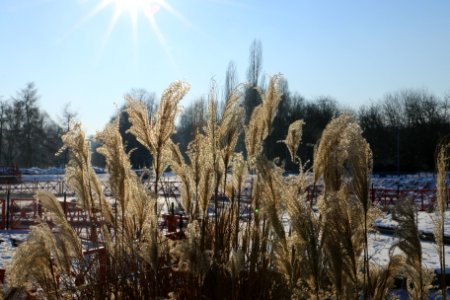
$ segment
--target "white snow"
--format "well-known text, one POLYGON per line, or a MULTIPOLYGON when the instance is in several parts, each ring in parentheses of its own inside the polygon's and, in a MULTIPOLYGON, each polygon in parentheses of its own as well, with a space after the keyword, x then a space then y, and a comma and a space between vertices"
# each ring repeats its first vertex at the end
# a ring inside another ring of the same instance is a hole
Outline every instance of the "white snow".
MULTIPOLYGON (((384 265, 388 264, 389 260, 389 251, 392 245, 399 240, 395 237, 376 233, 370 235, 369 240, 369 254, 373 262, 380 265, 384 265)), ((433 242, 421 241, 422 251, 422 260, 423 266, 432 269, 440 271, 439 258, 437 252, 436 246, 433 242)), ((450 246, 445 246, 445 256, 446 262, 450 262, 450 246)), ((393 253, 394 254, 400 254, 402 253, 397 247, 393 253)), ((446 264, 446 272, 450 272, 450 266, 446 264)))
MULTIPOLYGON (((435 219, 438 217, 433 213, 428 213, 420 210, 417 214, 417 219, 418 227, 419 231, 426 233, 433 233, 433 219, 435 219)), ((388 214, 382 218, 376 220, 374 225, 390 228, 396 228, 398 224, 396 221, 392 220, 392 214, 388 214)), ((446 211, 445 216, 444 231, 446 236, 450 236, 450 211, 446 211)))
POLYGON ((12 230, 5 230, 0 232, 0 269, 5 269, 7 263, 11 261, 13 253, 15 252, 16 246, 14 241, 17 241, 19 243, 27 239, 28 232, 24 231, 12 230))

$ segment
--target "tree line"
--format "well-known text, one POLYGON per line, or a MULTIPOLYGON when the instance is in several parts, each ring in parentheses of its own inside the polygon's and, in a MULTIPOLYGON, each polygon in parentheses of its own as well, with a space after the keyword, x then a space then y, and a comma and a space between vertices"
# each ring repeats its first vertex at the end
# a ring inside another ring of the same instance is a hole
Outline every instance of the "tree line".
MULTIPOLYGON (((264 146, 265 155, 270 159, 278 158, 279 163, 284 165, 287 171, 294 172, 298 169, 291 161, 287 150, 280 141, 285 139, 289 124, 299 119, 304 121, 302 140, 304 147, 298 150, 297 154, 306 166, 311 165, 315 148, 325 127, 333 118, 345 113, 350 114, 358 120, 363 132, 373 151, 375 172, 418 172, 435 170, 435 150, 439 141, 450 134, 450 93, 440 97, 426 90, 405 89, 388 95, 352 111, 344 107, 331 97, 322 97, 315 99, 308 99, 289 89, 288 79, 282 78, 281 83, 282 99, 264 146)), ((57 157, 54 155, 62 145, 60 136, 68 129, 68 124, 76 115, 66 107, 60 122, 53 121, 38 105, 38 91, 33 83, 29 83, 14 96, 7 100, 0 99, 0 165, 37 166, 43 167, 63 165, 67 159, 64 154, 57 157)), ((261 94, 266 91, 267 81, 262 74, 262 43, 256 40, 251 43, 246 83, 239 83, 235 62, 229 62, 221 95, 215 95, 219 100, 219 114, 228 98, 234 91, 239 90, 240 102, 245 111, 241 125, 246 127, 255 107, 261 103, 261 94)), ((182 153, 186 153, 188 144, 198 131, 202 131, 206 124, 209 113, 206 96, 191 100, 178 117, 176 132, 172 139, 179 144, 182 153)), ((119 127, 126 151, 130 153, 130 162, 134 168, 151 167, 151 154, 127 130, 131 127, 124 105, 119 111, 120 118, 119 127)), ((144 102, 149 112, 154 112, 157 107, 155 95, 144 89, 133 89, 124 96, 144 102)), ((104 159, 94 151, 101 144, 92 139, 93 163, 98 166, 104 166, 104 159)), ((237 150, 247 155, 242 134, 237 142, 237 150)))
MULTIPOLYGON (((289 124, 299 119, 304 121, 302 140, 303 146, 297 154, 306 166, 311 165, 315 148, 326 125, 334 118, 344 113, 351 114, 359 123, 373 151, 375 172, 419 172, 435 170, 435 150, 440 140, 450 134, 450 94, 443 97, 439 97, 425 90, 406 89, 395 93, 388 94, 383 98, 365 105, 355 110, 346 109, 331 97, 321 97, 317 99, 307 99, 297 93, 290 90, 287 78, 281 80, 282 98, 269 135, 265 141, 264 154, 270 159, 278 158, 280 163, 285 165, 285 170, 296 172, 297 168, 290 159, 287 149, 280 141, 285 139, 289 124)), ((260 95, 266 91, 266 81, 262 73, 262 44, 256 40, 251 44, 246 84, 239 84, 235 64, 231 61, 227 69, 219 111, 233 90, 239 90, 241 95, 241 105, 245 110, 242 126, 247 126, 254 108, 261 103, 260 95)), ((181 153, 186 153, 188 143, 194 138, 196 131, 202 131, 206 125, 209 111, 206 97, 200 97, 190 102, 181 112, 177 125, 177 130, 173 138, 180 146, 181 153)), ((152 165, 147 151, 126 131, 130 125, 125 110, 121 109, 120 131, 128 150, 135 149, 131 154, 131 162, 135 168, 152 165)), ((141 90, 136 96, 136 91, 129 93, 126 97, 135 97, 148 103, 148 99, 140 99, 149 92, 141 90)), ((241 135, 237 144, 237 150, 245 154, 244 139, 241 135)), ((150 103, 153 112, 156 105, 153 94, 150 103)))
POLYGON ((38 102, 38 91, 34 83, 28 83, 25 87, 7 100, 0 98, 0 165, 16 165, 20 167, 46 167, 60 165, 63 159, 62 157, 56 157, 55 154, 62 146, 61 136, 63 133, 63 127, 59 124, 52 120, 46 112, 40 109, 38 102))

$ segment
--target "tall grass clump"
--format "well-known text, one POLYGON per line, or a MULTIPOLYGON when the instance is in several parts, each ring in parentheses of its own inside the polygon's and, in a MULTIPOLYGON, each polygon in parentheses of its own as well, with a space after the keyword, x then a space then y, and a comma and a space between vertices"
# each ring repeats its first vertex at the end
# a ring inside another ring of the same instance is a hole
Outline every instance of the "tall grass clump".
MULTIPOLYGON (((43 221, 38 226, 32 227, 28 240, 19 247, 7 272, 7 276, 11 291, 24 290, 25 285, 30 290, 42 289, 42 296, 51 299, 68 298, 72 295, 76 298, 93 298, 108 294, 107 287, 102 284, 105 279, 105 269, 100 262, 102 258, 98 255, 93 255, 86 259, 83 254, 81 241, 65 218, 61 205, 54 196, 46 192, 39 192, 36 196, 43 208, 47 211, 50 218, 50 223, 43 221)), ((112 221, 111 209, 105 198, 100 184, 90 164, 89 146, 86 138, 79 125, 75 125, 63 138, 65 144, 64 148, 70 151, 71 157, 66 170, 66 181, 71 190, 75 192, 80 206, 86 211, 89 226, 86 227, 85 235, 90 241, 92 247, 97 248, 101 240, 101 228, 106 224, 112 221)))
MULTIPOLYGON (((90 163, 89 143, 80 126, 76 125, 63 137, 64 148, 70 151, 70 159, 66 172, 66 182, 76 196, 77 206, 86 212, 87 220, 80 237, 69 224, 57 199, 47 192, 39 192, 36 196, 45 213, 40 223, 32 228, 28 240, 19 247, 7 272, 7 287, 5 296, 11 298, 29 295, 49 299, 353 299, 387 299, 396 277, 403 276, 409 279, 408 292, 415 299, 425 298, 432 276, 422 265, 422 255, 414 207, 406 200, 400 201, 392 216, 399 224, 398 243, 390 249, 388 265, 379 266, 372 260, 369 246, 374 220, 380 213, 370 202, 369 191, 372 168, 372 152, 357 122, 349 115, 337 116, 327 125, 317 145, 311 170, 307 168, 298 155, 305 121, 296 119, 286 130, 285 146, 299 173, 286 176, 283 164, 277 159, 271 161, 265 156, 263 146, 272 129, 272 124, 282 97, 280 75, 271 76, 266 91, 257 89, 263 102, 254 109, 246 127, 240 87, 228 93, 223 106, 219 105, 216 84, 212 82, 208 97, 208 118, 204 127, 197 129, 184 154, 172 140, 179 103, 190 87, 181 81, 172 83, 163 94, 157 111, 151 116, 142 102, 127 97, 127 110, 131 126, 129 130, 152 154, 151 184, 146 186, 131 168, 129 153, 125 152, 117 118, 94 137, 102 144, 98 152, 105 157, 108 176, 106 184, 111 188, 111 198, 104 195, 102 185, 90 163), (164 171, 169 167, 178 176, 180 209, 189 224, 174 235, 168 234, 158 225, 163 222, 161 201, 165 190, 164 171), (312 186, 320 186, 322 190, 316 201, 309 196, 312 186), (246 153, 236 152, 237 141, 243 135, 246 153)), ((448 157, 442 147, 438 156, 438 211, 435 234, 439 251, 443 251, 442 238, 445 207, 445 170, 448 157)), ((446 267, 441 252, 441 268, 446 267)))
MULTIPOLYGON (((25 284, 42 288, 46 298, 54 299, 72 297, 83 299, 102 299, 111 297, 121 299, 147 299, 169 294, 171 275, 167 272, 170 261, 168 240, 157 228, 156 201, 155 190, 151 192, 146 189, 131 169, 128 154, 124 152, 122 140, 118 130, 118 119, 97 135, 97 139, 103 144, 98 151, 105 156, 111 190, 115 205, 114 214, 110 202, 105 198, 101 184, 90 163, 89 142, 78 124, 63 137, 64 149, 69 149, 70 159, 66 172, 66 181, 70 189, 75 192, 77 204, 87 212, 86 228, 82 239, 75 234, 72 228, 65 219, 60 205, 54 197, 41 193, 36 194, 41 204, 50 214, 51 222, 42 221, 40 225, 33 228, 28 240, 19 249, 13 259, 12 268, 8 270, 8 280, 12 291, 22 291, 25 284), (24 259, 42 261, 46 268, 29 268, 27 272, 22 272, 25 266, 19 264, 28 262, 24 259), (37 257, 26 255, 30 251, 37 257), (72 237, 60 241, 59 238, 72 237)), ((158 121, 150 122, 146 117, 146 112, 139 102, 129 98, 131 119, 137 123, 132 131, 139 135, 142 142, 148 142, 149 147, 158 158, 155 162, 156 178, 159 178, 166 165, 174 119, 177 104, 186 91, 187 85, 177 82, 166 90, 157 113, 158 121)))
POLYGON ((313 165, 315 180, 322 178, 324 183, 324 193, 320 205, 322 221, 328 229, 324 234, 324 248, 329 257, 330 276, 337 298, 357 298, 360 287, 359 278, 361 253, 364 253, 362 264, 364 281, 363 288, 366 298, 371 296, 366 294, 370 290, 368 246, 368 214, 371 203, 369 199, 369 190, 372 161, 372 156, 369 145, 362 136, 362 131, 356 121, 348 115, 343 115, 334 119, 326 126, 317 149, 313 165))

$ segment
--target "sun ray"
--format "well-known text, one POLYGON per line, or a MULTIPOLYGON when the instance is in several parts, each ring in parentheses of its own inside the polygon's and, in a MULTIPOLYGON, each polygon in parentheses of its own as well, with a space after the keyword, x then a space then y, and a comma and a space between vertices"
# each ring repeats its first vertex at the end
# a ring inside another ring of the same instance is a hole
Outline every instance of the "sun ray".
POLYGON ((159 42, 163 48, 171 64, 176 67, 175 61, 172 56, 169 50, 166 40, 159 27, 154 17, 154 14, 149 11, 144 11, 144 13, 149 23, 152 30, 156 36, 159 42))
MULTIPOLYGON (((170 0, 92 0, 92 2, 96 2, 93 8, 72 28, 71 32, 75 31, 84 24, 109 7, 113 8, 113 12, 106 30, 101 40, 98 58, 100 60, 102 55, 101 54, 106 46, 116 27, 120 18, 125 15, 130 18, 132 31, 131 33, 134 55, 138 56, 138 49, 139 41, 138 36, 140 23, 139 18, 146 19, 151 31, 156 38, 163 49, 171 65, 176 69, 179 69, 172 55, 166 39, 157 21, 156 16, 161 10, 167 11, 171 15, 175 17, 186 26, 193 28, 194 26, 191 22, 171 5, 167 2, 170 0)), ((90 2, 90 0, 84 0, 84 2, 90 2)))
POLYGON ((104 35, 103 40, 102 39, 103 44, 106 44, 110 37, 114 29, 121 14, 121 12, 116 8, 112 17, 109 23, 107 30, 104 35))
POLYGON ((186 25, 190 27, 192 26, 192 23, 172 6, 166 1, 164 0, 156 0, 157 3, 167 11, 176 17, 186 25))
POLYGON ((103 39, 104 44, 110 38, 118 20, 122 15, 127 14, 129 15, 131 22, 133 39, 137 39, 138 25, 138 20, 140 13, 148 20, 152 30, 160 42, 164 45, 166 45, 164 36, 158 26, 154 16, 160 9, 162 7, 170 13, 189 25, 191 23, 164 0, 101 0, 80 22, 81 25, 89 20, 109 6, 114 6, 114 11, 103 39))
POLYGON ((67 31, 61 37, 58 42, 61 42, 68 38, 69 36, 75 32, 94 17, 108 6, 110 5, 112 0, 102 0, 91 10, 85 15, 74 25, 67 31))

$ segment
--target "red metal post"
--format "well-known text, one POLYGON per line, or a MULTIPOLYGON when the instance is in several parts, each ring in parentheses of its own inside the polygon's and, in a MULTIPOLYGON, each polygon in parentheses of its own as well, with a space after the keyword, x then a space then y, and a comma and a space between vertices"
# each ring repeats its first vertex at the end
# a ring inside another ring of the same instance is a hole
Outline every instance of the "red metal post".
POLYGON ((421 196, 421 209, 422 211, 426 210, 424 208, 424 191, 422 190, 420 190, 421 196))
POLYGON ((1 216, 2 218, 0 225, 1 230, 2 229, 5 229, 5 222, 6 224, 5 220, 6 216, 5 207, 5 201, 4 199, 0 199, 2 212, 1 216))

